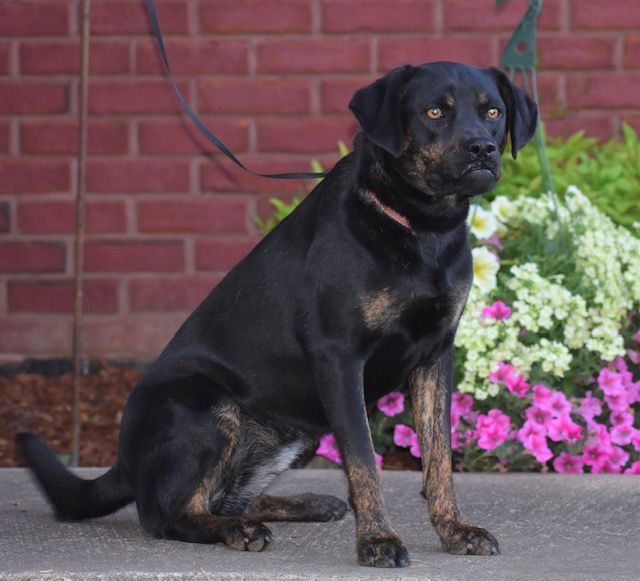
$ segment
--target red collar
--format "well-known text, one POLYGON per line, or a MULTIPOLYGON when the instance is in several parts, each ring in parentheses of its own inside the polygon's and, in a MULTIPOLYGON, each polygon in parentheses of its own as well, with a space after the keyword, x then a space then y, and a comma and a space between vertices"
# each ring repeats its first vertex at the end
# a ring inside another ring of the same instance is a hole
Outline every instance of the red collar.
POLYGON ((412 229, 409 220, 404 216, 400 214, 390 207, 381 202, 377 195, 373 191, 369 191, 368 193, 381 210, 388 216, 401 225, 408 229, 412 229))

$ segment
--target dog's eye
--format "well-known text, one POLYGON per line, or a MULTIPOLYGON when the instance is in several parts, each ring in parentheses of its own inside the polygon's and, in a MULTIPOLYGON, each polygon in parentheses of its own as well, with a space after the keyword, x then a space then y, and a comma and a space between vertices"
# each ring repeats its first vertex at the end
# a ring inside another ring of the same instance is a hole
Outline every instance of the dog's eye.
POLYGON ((437 119, 441 119, 444 115, 443 110, 437 107, 432 107, 427 110, 427 115, 429 118, 437 120, 437 119))
POLYGON ((490 108, 487 113, 487 117, 492 120, 496 119, 500 116, 500 112, 499 109, 495 108, 490 108))

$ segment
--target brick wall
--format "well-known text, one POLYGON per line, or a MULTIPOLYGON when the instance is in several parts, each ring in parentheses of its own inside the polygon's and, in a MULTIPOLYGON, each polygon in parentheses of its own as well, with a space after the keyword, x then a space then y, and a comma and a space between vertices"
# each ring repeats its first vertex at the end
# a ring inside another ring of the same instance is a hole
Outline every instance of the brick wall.
MULTIPOLYGON (((93 0, 86 264, 86 347, 91 355, 146 358, 158 352, 184 316, 258 239, 250 215, 266 212, 270 195, 289 196, 303 188, 301 183, 264 180, 241 173, 215 155, 209 160, 207 146, 177 111, 177 104, 161 74, 142 0, 93 0)), ((178 83, 191 104, 249 166, 259 171, 306 170, 311 157, 333 163, 337 139, 349 141, 357 127, 345 108, 353 91, 395 65, 446 59, 481 65, 497 64, 500 51, 526 8, 526 0, 510 0, 499 11, 492 0, 156 0, 178 83)), ((79 0, 4 0, 0 5, 0 354, 4 357, 66 355, 70 353, 76 130, 78 102, 79 0)), ((540 84, 548 128, 555 134, 583 129, 602 138, 618 135, 622 119, 640 128, 640 5, 637 0, 546 0, 540 22, 540 84)))

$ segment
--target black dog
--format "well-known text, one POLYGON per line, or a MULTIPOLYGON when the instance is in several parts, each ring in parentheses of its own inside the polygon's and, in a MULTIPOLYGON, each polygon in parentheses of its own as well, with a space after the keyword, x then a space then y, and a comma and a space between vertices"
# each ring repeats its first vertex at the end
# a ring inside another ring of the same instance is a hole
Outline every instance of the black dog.
POLYGON ((496 69, 482 69, 448 62, 398 68, 355 94, 350 104, 363 129, 356 139, 354 152, 342 159, 319 186, 222 281, 187 320, 131 394, 122 421, 118 464, 97 480, 84 482, 67 471, 36 436, 18 436, 21 448, 60 519, 71 520, 106 515, 135 500, 143 527, 154 536, 200 543, 224 542, 235 549, 260 551, 272 540, 263 520, 338 520, 348 508, 344 502, 330 496, 308 495, 280 498, 261 494, 273 477, 291 465, 302 465, 312 457, 321 434, 334 432, 342 453, 356 525, 358 562, 384 568, 409 565, 408 554, 387 516, 366 413, 366 404, 398 386, 408 386, 422 451, 425 496, 433 524, 447 552, 486 555, 498 553, 498 543, 488 531, 463 523, 453 493, 449 433, 449 405, 452 386, 452 343, 473 277, 465 224, 471 197, 492 190, 499 176, 501 152, 510 133, 513 157, 533 136, 538 116, 534 102, 496 69))

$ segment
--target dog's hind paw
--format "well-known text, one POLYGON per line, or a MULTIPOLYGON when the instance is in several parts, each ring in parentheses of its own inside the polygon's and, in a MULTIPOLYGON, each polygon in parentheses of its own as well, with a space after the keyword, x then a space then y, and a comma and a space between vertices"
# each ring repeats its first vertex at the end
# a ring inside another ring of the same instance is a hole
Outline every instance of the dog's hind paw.
POLYGON ((482 528, 460 523, 455 530, 447 539, 443 539, 443 545, 446 551, 452 554, 471 555, 480 555, 485 556, 496 555, 500 552, 498 542, 493 535, 482 528))
POLYGON ((226 545, 236 550, 258 552, 264 550, 272 540, 272 534, 269 528, 260 522, 254 521, 233 520, 226 524, 221 532, 226 545))
POLYGON ((308 493, 301 496, 304 499, 305 509, 308 515, 308 519, 323 522, 341 520, 350 509, 346 502, 336 497, 329 495, 324 495, 308 493))
POLYGON ((358 561, 361 565, 385 568, 402 567, 406 567, 410 565, 410 560, 408 552, 401 540, 396 537, 371 538, 359 539, 357 544, 358 550, 358 561))

